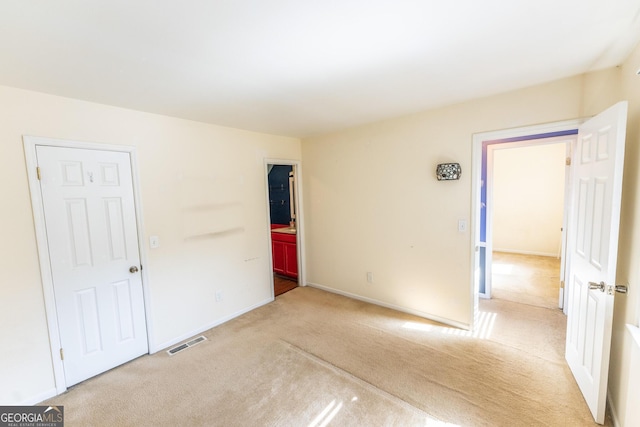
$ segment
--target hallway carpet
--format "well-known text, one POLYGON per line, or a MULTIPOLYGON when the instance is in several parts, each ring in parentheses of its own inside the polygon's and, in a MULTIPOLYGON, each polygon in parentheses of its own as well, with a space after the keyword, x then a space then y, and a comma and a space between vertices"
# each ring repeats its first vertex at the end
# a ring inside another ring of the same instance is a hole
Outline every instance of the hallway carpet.
POLYGON ((492 297, 521 303, 550 308, 559 308, 560 273, 560 259, 555 257, 540 256, 498 252, 493 252, 492 287, 492 297))

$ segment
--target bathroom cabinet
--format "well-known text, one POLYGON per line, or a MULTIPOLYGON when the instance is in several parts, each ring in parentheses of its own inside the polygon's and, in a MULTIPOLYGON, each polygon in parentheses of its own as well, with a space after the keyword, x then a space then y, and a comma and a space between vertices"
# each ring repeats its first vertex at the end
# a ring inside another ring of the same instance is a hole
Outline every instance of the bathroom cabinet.
POLYGON ((273 268, 273 272, 293 278, 297 278, 298 274, 297 263, 297 258, 296 235, 274 231, 271 234, 272 240, 273 268))

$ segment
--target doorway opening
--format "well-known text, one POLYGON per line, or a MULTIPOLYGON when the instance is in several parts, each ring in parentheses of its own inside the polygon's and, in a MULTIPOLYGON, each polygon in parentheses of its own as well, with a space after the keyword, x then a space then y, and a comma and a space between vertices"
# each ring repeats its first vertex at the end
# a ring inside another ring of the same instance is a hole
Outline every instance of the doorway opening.
POLYGON ((487 257, 489 264, 487 270, 491 272, 485 286, 485 297, 502 299, 547 308, 562 308, 563 304, 561 288, 565 241, 564 224, 565 196, 569 175, 567 160, 570 156, 572 138, 561 136, 514 142, 497 143, 489 146, 487 153, 487 222, 486 239, 491 250, 487 257))
MULTIPOLYGON (((494 196, 505 198, 502 202, 508 205, 514 203, 508 199, 519 190, 525 198, 539 192, 543 185, 522 191, 517 185, 517 178, 526 173, 521 166, 517 168, 511 163, 514 152, 517 158, 521 152, 515 150, 555 145, 565 146, 565 160, 571 157, 572 145, 576 138, 579 121, 569 121, 560 123, 476 134, 473 138, 474 150, 473 158, 474 174, 473 180, 474 246, 475 250, 473 274, 474 298, 472 318, 475 319, 479 311, 479 298, 490 299, 496 283, 498 294, 493 296, 504 296, 510 292, 518 298, 515 286, 510 286, 504 291, 501 274, 518 273, 518 269, 513 262, 497 259, 494 266, 494 223, 494 214, 498 213, 499 225, 505 225, 505 221, 500 221, 501 215, 511 216, 509 220, 522 233, 538 233, 536 227, 525 227, 531 219, 522 217, 522 213, 494 211, 494 196), (497 160, 502 168, 497 171, 504 188, 498 189, 499 195, 495 194, 494 184, 496 176, 494 168, 497 160)), ((570 190, 570 174, 564 173, 562 204, 562 221, 556 232, 556 239, 560 233, 560 244, 552 250, 533 250, 515 246, 513 239, 501 241, 495 252, 534 252, 525 255, 554 255, 559 258, 558 294, 555 307, 565 307, 565 297, 562 286, 564 275, 566 229, 570 190)), ((506 229, 498 230, 498 233, 506 233, 510 239, 513 233, 507 225, 506 229)), ((530 161, 529 157, 518 161, 530 161)))
POLYGON ((293 162, 267 162, 267 188, 269 207, 269 218, 272 268, 273 294, 274 298, 298 287, 300 274, 300 267, 299 210, 299 188, 298 165, 293 162))

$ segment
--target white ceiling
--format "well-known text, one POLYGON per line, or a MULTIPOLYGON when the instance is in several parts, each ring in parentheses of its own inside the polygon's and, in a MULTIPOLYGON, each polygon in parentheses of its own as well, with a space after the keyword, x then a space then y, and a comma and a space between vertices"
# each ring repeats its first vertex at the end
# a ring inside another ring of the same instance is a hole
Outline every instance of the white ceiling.
POLYGON ((268 133, 303 137, 445 105, 620 64, 640 40, 640 0, 204 0, 1 0, 0 5, 0 84, 129 108, 268 133))

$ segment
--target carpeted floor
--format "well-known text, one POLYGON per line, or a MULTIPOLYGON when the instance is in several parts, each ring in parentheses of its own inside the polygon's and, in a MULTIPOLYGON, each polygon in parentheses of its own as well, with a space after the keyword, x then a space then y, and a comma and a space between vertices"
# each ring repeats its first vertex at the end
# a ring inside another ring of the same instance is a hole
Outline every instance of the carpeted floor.
POLYGON ((558 308, 560 283, 560 259, 555 257, 540 256, 498 252, 493 252, 492 259, 492 297, 521 303, 550 308, 558 308))
POLYGON ((473 333, 451 328, 417 317, 357 301, 309 287, 299 287, 279 297, 276 301, 206 332, 208 340, 171 357, 164 352, 141 358, 73 387, 65 394, 49 400, 46 404, 64 405, 66 426, 162 426, 166 425, 253 426, 584 426, 595 425, 564 360, 565 317, 558 311, 498 300, 480 301, 484 328, 473 333))

